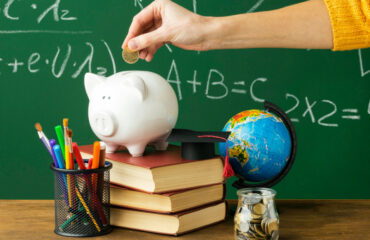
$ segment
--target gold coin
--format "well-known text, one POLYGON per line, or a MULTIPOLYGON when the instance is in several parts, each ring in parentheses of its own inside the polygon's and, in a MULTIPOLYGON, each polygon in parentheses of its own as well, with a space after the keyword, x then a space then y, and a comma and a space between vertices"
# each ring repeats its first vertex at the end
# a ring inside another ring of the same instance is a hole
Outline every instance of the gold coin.
POLYGON ((271 239, 278 239, 279 235, 279 231, 273 231, 271 235, 271 239))
POLYGON ((254 205, 253 210, 254 213, 258 215, 262 215, 264 214, 266 210, 266 206, 261 203, 257 203, 259 204, 254 205))
POLYGON ((266 235, 263 231, 261 226, 255 225, 254 228, 255 232, 260 236, 264 238, 265 236, 266 238, 266 235))
POLYGON ((272 231, 277 231, 278 229, 278 224, 276 220, 272 220, 274 221, 270 221, 267 225, 269 235, 270 235, 274 232, 272 231))
POLYGON ((235 223, 238 225, 240 224, 240 213, 237 213, 234 218, 235 223))
POLYGON ((266 226, 267 226, 267 222, 270 221, 266 218, 262 219, 261 223, 261 227, 264 232, 267 233, 268 232, 266 226))
POLYGON ((255 219, 257 222, 257 220, 261 221, 262 217, 262 215, 259 215, 251 213, 251 215, 254 221, 255 219))
POLYGON ((126 48, 123 49, 122 53, 122 57, 125 62, 129 64, 133 64, 137 62, 139 58, 139 51, 133 51, 126 47, 126 48))

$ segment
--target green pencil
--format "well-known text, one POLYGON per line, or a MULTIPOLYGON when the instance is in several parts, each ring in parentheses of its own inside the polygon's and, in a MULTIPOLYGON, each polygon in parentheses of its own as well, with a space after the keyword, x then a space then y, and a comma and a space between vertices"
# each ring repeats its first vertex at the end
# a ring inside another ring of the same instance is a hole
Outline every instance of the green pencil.
POLYGON ((55 130, 58 140, 60 147, 62 151, 63 156, 65 159, 65 146, 64 137, 61 125, 57 125, 56 127, 55 125, 55 130))
MULTIPOLYGON (((70 218, 65 221, 59 228, 59 230, 63 231, 73 220, 75 220, 78 215, 77 214, 73 214, 70 218)), ((78 210, 78 211, 82 211, 84 208, 82 205, 78 210)))

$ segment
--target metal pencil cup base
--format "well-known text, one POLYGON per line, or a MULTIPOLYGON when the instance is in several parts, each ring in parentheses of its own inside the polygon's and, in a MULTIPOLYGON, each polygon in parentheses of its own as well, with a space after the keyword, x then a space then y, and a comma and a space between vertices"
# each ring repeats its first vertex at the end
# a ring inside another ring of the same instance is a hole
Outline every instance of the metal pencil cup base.
POLYGON ((110 186, 110 175, 109 171, 112 167, 112 163, 106 162, 105 167, 97 169, 81 170, 69 170, 56 168, 52 163, 50 167, 54 172, 55 207, 55 233, 63 236, 76 237, 88 237, 104 235, 112 231, 110 224, 110 186))

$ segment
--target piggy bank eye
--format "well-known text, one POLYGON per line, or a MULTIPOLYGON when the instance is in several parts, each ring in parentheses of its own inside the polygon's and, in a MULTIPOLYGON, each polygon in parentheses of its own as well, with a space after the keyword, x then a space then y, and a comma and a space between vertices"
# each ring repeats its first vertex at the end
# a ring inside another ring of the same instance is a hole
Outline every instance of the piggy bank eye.
POLYGON ((112 97, 108 96, 108 100, 112 99, 110 98, 112 97))
POLYGON ((103 96, 102 98, 104 101, 105 97, 105 96, 103 96))

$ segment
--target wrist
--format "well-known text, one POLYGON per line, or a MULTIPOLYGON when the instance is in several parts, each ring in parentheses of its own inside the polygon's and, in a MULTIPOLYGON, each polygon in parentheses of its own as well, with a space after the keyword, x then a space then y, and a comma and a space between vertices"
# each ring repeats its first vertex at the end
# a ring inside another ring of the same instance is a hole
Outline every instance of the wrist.
POLYGON ((224 32, 222 28, 222 22, 219 17, 203 17, 203 24, 200 29, 200 32, 202 32, 202 50, 212 50, 220 48, 221 42, 224 36, 223 35, 224 32))

